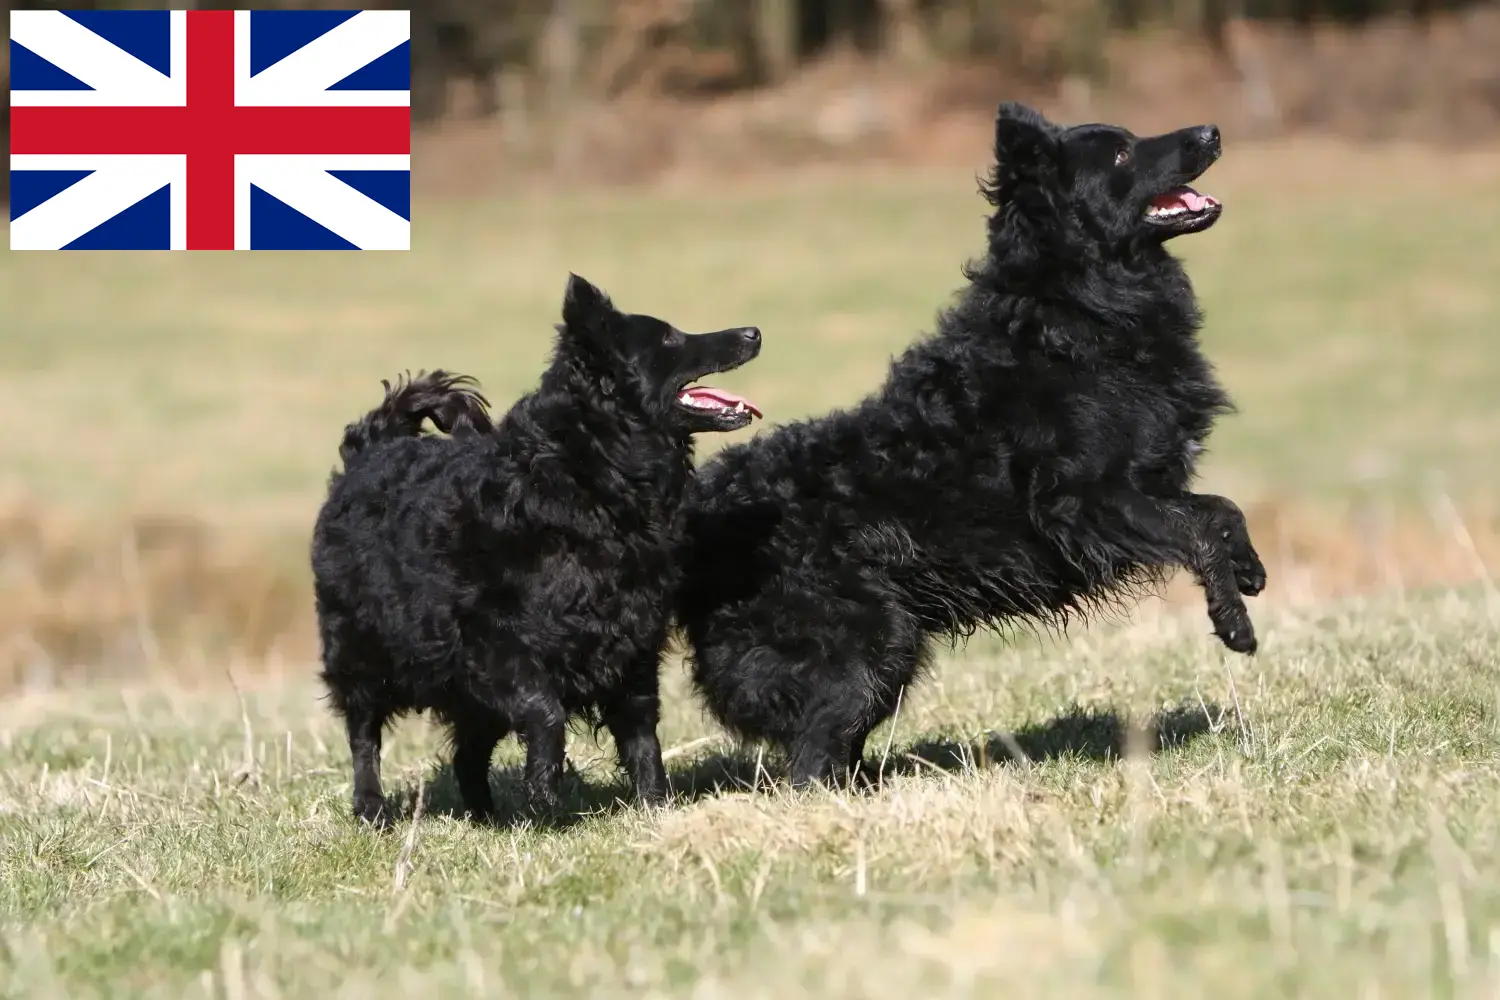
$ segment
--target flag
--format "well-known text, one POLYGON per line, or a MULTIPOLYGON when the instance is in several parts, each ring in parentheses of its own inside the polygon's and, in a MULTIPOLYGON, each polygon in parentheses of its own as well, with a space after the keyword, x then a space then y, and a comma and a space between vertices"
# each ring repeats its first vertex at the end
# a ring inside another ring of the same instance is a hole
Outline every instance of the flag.
POLYGON ((408 249, 410 244, 410 17, 408 11, 13 11, 10 16, 11 100, 10 249, 408 249))

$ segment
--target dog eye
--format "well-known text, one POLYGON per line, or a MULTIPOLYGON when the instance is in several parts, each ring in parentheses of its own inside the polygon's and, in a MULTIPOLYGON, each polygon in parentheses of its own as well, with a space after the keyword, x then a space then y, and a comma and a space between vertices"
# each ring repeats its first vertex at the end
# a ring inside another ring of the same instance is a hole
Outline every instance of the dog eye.
POLYGON ((1131 156, 1130 150, 1126 147, 1121 146, 1114 156, 1114 165, 1119 166, 1128 162, 1131 156))

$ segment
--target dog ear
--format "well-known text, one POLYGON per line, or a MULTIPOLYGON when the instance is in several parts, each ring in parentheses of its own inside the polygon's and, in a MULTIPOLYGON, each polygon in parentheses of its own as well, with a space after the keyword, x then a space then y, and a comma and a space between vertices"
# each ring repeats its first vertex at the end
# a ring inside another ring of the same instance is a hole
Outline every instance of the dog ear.
POLYGON ((565 293, 562 312, 564 324, 567 328, 577 331, 590 330, 597 333, 603 333, 605 325, 604 319, 614 312, 610 299, 602 290, 575 273, 570 273, 565 293))
POLYGON ((1036 178, 1049 172, 1055 167, 1057 151, 1056 128, 1039 113, 1026 105, 1015 102, 1004 102, 998 107, 995 136, 995 157, 998 170, 1018 178, 1036 178))

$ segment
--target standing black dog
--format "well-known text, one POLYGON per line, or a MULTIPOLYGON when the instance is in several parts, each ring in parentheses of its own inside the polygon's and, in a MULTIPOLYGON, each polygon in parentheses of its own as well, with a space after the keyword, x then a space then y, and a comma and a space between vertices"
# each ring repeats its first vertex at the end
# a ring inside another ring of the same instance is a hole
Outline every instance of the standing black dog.
POLYGON ((601 291, 575 275, 569 279, 554 357, 537 390, 522 398, 495 427, 470 379, 440 372, 388 387, 384 403, 346 430, 341 448, 345 471, 335 474, 315 528, 312 555, 326 685, 347 726, 354 769, 353 813, 380 826, 389 823, 378 775, 383 725, 405 711, 429 709, 452 727, 455 776, 469 814, 485 818, 493 809, 487 770, 496 742, 514 730, 527 744, 525 783, 533 806, 556 807, 567 721, 579 716, 608 726, 641 800, 662 801, 668 790, 657 737, 659 664, 676 576, 672 555, 681 527, 681 507, 692 472, 692 433, 743 428, 760 412, 733 393, 689 384, 706 374, 734 369, 759 354, 760 332, 750 327, 689 336, 658 318, 620 313, 601 291), (424 417, 451 436, 421 435, 424 417))
POLYGON ((982 189, 995 210, 988 224, 988 254, 964 270, 970 284, 939 321, 938 332, 897 358, 883 387, 859 405, 726 449, 702 470, 690 498, 678 614, 694 647, 694 681, 719 721, 745 738, 767 740, 788 750, 793 784, 830 779, 859 766, 868 732, 892 714, 900 690, 920 674, 931 635, 959 636, 1020 619, 1058 624, 1157 584, 1172 567, 1188 567, 1204 587, 1215 632, 1230 650, 1252 653, 1257 645, 1242 596, 1259 593, 1266 579, 1239 509, 1227 499, 1188 492, 1196 462, 1215 417, 1232 409, 1196 343, 1200 317, 1189 279, 1163 243, 1214 224, 1221 203, 1186 186, 1221 156, 1219 131, 1207 125, 1147 138, 1104 124, 1061 129, 1020 104, 1004 104, 997 117, 994 170, 982 189))

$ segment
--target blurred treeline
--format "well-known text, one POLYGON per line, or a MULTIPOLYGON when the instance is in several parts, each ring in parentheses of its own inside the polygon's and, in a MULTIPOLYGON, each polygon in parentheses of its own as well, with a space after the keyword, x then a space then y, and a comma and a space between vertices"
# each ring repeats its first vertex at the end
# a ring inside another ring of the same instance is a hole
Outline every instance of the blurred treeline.
MULTIPOLYGON (((981 60, 999 62, 1015 75, 1045 86, 1069 76, 1092 77, 1103 70, 1105 40, 1114 32, 1166 27, 1199 38, 1214 50, 1226 51, 1226 28, 1238 19, 1308 26, 1318 21, 1353 24, 1393 13, 1423 21, 1442 9, 1464 6, 1467 0, 409 0, 367 6, 410 7, 413 17, 413 113, 420 121, 440 117, 447 108, 448 85, 458 79, 476 85, 482 110, 495 112, 513 98, 533 106, 587 95, 608 100, 630 91, 681 94, 720 92, 774 84, 805 63, 841 49, 908 65, 981 60)), ((68 3, 57 0, 12 0, 10 8, 181 8, 181 3, 120 0, 68 3)), ((200 8, 347 7, 336 0, 256 0, 243 3, 189 3, 200 8)))

